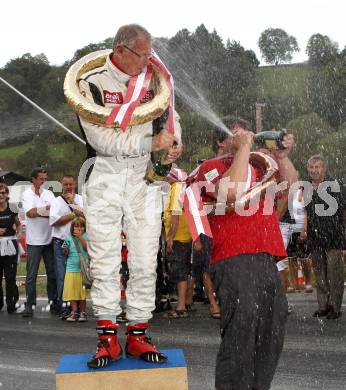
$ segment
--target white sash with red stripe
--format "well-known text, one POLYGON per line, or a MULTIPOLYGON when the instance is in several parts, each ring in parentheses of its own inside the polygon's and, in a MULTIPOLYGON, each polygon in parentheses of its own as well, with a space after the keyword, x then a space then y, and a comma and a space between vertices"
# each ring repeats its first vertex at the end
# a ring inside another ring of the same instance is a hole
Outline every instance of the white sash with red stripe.
POLYGON ((152 69, 149 65, 140 75, 134 76, 130 78, 128 87, 124 101, 124 103, 116 106, 112 111, 108 118, 107 117, 106 125, 110 125, 118 121, 120 127, 123 131, 127 128, 132 116, 133 112, 141 100, 145 95, 148 90, 152 75, 152 69))
POLYGON ((181 169, 173 167, 168 175, 172 179, 182 184, 181 191, 179 198, 184 210, 190 230, 191 235, 194 242, 202 233, 212 238, 212 235, 208 219, 207 214, 204 209, 204 206, 200 194, 200 186, 198 182, 192 183, 188 188, 186 182, 187 176, 186 172, 181 169))
POLYGON ((194 241, 198 238, 200 234, 204 234, 212 238, 212 235, 207 215, 205 211, 203 203, 200 194, 200 187, 198 183, 194 183, 185 189, 184 204, 184 210, 190 229, 191 236, 193 241, 194 241))
MULTIPOLYGON (((132 116, 133 112, 147 92, 149 87, 153 72, 152 67, 149 65, 143 72, 130 78, 128 87, 123 104, 116 105, 107 119, 106 125, 112 125, 113 123, 118 122, 121 129, 125 131, 128 126, 132 116)), ((174 82, 171 74, 162 62, 154 50, 152 52, 153 55, 151 59, 152 64, 159 68, 166 78, 166 82, 171 92, 168 122, 168 131, 174 135, 174 82)))
MULTIPOLYGON (((188 222, 193 242, 198 238, 200 234, 204 234, 212 238, 212 234, 207 214, 201 196, 201 183, 197 182, 193 182, 185 190, 183 205, 185 214, 188 222)), ((250 164, 248 164, 248 169, 247 180, 243 189, 243 193, 247 192, 254 183, 254 176, 252 173, 252 169, 250 164)), ((192 172, 189 177, 196 176, 198 172, 198 168, 192 172)), ((205 186, 211 185, 213 184, 205 182, 205 186)))
POLYGON ((171 74, 154 50, 152 50, 153 57, 151 58, 151 62, 159 68, 163 73, 166 77, 166 81, 167 85, 171 92, 170 99, 169 109, 168 126, 168 132, 174 135, 174 108, 175 104, 174 89, 174 82, 173 78, 171 74))

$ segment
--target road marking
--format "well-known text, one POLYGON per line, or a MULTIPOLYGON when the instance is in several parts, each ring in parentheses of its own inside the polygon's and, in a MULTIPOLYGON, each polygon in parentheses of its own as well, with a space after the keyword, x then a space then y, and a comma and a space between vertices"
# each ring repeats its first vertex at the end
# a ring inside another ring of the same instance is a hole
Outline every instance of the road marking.
POLYGON ((10 365, 0 364, 0 369, 11 370, 15 371, 34 372, 44 373, 53 374, 55 373, 55 370, 51 369, 40 368, 30 367, 15 365, 10 365))

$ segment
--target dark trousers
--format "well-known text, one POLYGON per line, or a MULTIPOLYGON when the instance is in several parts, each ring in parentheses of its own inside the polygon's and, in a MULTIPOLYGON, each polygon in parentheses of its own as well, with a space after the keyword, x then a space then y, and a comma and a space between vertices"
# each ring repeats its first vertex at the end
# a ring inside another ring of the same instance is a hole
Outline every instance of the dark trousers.
POLYGON ((269 389, 275 372, 282 349, 284 340, 285 324, 287 317, 287 300, 281 285, 277 269, 273 258, 266 254, 244 254, 226 259, 211 265, 211 274, 221 306, 221 343, 217 358, 216 367, 215 384, 217 390, 264 390, 269 389))
POLYGON ((48 301, 51 303, 56 303, 57 295, 56 282, 54 268, 54 262, 53 247, 52 243, 48 245, 27 245, 27 263, 26 272, 27 270, 26 279, 26 304, 30 309, 32 305, 36 305, 36 283, 38 272, 40 262, 42 257, 44 261, 47 277, 47 291, 48 301))
POLYGON ((17 254, 12 256, 0 256, 0 309, 4 305, 4 301, 2 284, 3 276, 5 277, 6 302, 8 309, 14 309, 15 305, 17 302, 19 297, 18 292, 18 288, 16 284, 17 264, 17 254))
POLYGON ((187 243, 174 240, 173 243, 172 253, 168 253, 167 258, 168 270, 170 283, 175 284, 188 280, 189 276, 191 276, 191 262, 192 242, 187 242, 187 243))
POLYGON ((316 249, 311 251, 313 269, 316 277, 317 301, 318 299, 319 310, 326 310, 331 306, 336 312, 340 312, 343 298, 344 288, 343 257, 342 250, 334 249, 328 250, 316 249))
POLYGON ((62 298, 63 293, 64 281, 66 271, 66 267, 67 257, 63 252, 62 245, 64 241, 56 238, 53 238, 54 261, 54 266, 56 282, 57 290, 57 304, 61 309, 63 303, 62 298))

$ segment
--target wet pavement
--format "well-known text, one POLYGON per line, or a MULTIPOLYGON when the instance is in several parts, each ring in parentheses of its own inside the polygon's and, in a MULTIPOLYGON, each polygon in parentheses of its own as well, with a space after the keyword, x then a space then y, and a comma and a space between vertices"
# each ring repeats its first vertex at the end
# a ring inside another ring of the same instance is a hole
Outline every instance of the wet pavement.
MULTIPOLYGON (((55 389, 55 370, 62 355, 66 354, 94 352, 96 345, 96 338, 94 328, 95 322, 91 319, 86 323, 68 323, 44 311, 45 302, 40 303, 33 319, 25 319, 18 315, 8 315, 3 309, 0 313, 0 390, 14 389, 41 390, 55 389)), ((284 350, 271 388, 275 390, 302 390, 307 389, 340 390, 346 388, 346 311, 344 306, 345 315, 338 321, 312 318, 311 314, 316 308, 316 294, 295 293, 287 295, 293 307, 293 311, 288 320, 284 350)), ((156 314, 151 324, 151 335, 155 344, 162 348, 183 348, 188 367, 189 390, 202 390, 213 389, 214 367, 219 341, 217 320, 210 319, 207 305, 196 305, 196 310, 190 318, 169 320, 164 318, 162 314, 156 314)), ((120 340, 123 345, 125 325, 121 325, 120 340)))

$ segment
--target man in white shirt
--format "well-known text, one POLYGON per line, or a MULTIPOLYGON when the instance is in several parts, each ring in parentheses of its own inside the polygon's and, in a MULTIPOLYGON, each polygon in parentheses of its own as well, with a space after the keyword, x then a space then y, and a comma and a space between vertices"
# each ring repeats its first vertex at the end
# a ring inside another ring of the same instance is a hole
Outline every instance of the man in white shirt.
POLYGON ((51 229, 48 218, 51 205, 55 197, 51 191, 41 188, 47 179, 47 172, 42 168, 37 168, 32 171, 31 179, 33 186, 25 191, 22 196, 22 203, 26 218, 27 265, 26 270, 26 306, 22 317, 33 317, 33 308, 36 304, 36 281, 41 257, 43 257, 47 276, 47 290, 48 300, 51 306, 51 312, 56 311, 56 284, 54 268, 53 251, 51 229))
POLYGON ((76 188, 76 182, 73 176, 65 174, 62 179, 62 195, 54 199, 51 205, 49 216, 49 223, 52 228, 53 245, 54 255, 54 265, 57 289, 57 305, 62 319, 66 318, 64 314, 69 310, 63 304, 62 298, 67 257, 64 253, 62 246, 66 237, 70 234, 71 221, 78 216, 84 217, 83 208, 83 202, 82 197, 75 192, 76 188))

